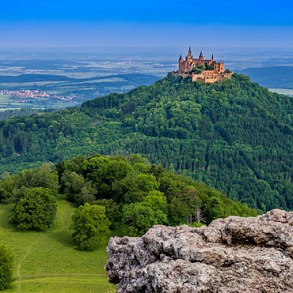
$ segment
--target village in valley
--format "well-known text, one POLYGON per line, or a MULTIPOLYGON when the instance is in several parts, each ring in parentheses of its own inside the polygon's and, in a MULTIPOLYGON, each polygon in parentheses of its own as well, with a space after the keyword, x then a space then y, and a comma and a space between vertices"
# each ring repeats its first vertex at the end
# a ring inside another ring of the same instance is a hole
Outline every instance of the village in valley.
POLYGON ((28 102, 28 99, 50 98, 53 98, 58 99, 64 101, 69 101, 77 98, 78 97, 74 95, 70 96, 62 96, 54 94, 50 94, 36 90, 18 90, 14 91, 8 90, 0 90, 0 95, 7 95, 17 100, 16 102, 20 103, 24 103, 28 102))

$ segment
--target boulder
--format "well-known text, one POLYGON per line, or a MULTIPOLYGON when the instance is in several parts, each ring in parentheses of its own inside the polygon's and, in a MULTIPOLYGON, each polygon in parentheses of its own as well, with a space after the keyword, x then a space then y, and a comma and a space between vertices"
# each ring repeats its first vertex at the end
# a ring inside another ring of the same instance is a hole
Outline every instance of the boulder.
POLYGON ((160 225, 153 226, 143 237, 115 237, 110 239, 107 249, 108 261, 105 267, 109 282, 118 285, 117 293, 139 292, 184 293, 204 293, 213 292, 218 293, 243 292, 258 293, 262 292, 283 293, 293 292, 293 224, 293 213, 279 210, 272 210, 266 214, 256 217, 245 218, 233 216, 223 219, 217 219, 208 226, 203 226, 199 228, 193 228, 186 225, 175 227, 168 227, 160 225))

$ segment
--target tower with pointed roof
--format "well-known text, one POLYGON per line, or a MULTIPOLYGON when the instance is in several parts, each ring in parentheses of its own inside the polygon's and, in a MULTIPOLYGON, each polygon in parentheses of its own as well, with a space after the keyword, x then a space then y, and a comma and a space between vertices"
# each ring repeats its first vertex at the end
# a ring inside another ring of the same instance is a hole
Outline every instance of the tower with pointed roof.
POLYGON ((202 49, 199 56, 199 60, 201 61, 204 60, 204 55, 203 57, 202 49))

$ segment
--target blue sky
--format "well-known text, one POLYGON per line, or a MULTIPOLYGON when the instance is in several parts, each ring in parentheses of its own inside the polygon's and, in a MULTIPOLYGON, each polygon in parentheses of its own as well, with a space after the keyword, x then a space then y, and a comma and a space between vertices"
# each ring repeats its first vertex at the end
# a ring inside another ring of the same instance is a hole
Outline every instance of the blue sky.
POLYGON ((99 46, 180 46, 184 44, 193 45, 200 42, 203 47, 219 46, 246 47, 293 47, 293 19, 292 14, 293 0, 266 1, 258 0, 253 1, 249 0, 194 1, 152 0, 145 1, 121 0, 97 1, 89 0, 0 0, 1 13, 0 20, 0 48, 17 47, 76 47, 99 46))

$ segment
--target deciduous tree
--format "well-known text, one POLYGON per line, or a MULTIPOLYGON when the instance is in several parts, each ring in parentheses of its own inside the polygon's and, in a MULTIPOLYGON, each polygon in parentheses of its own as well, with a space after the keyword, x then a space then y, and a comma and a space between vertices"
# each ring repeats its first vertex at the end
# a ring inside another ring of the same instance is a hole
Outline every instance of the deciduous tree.
POLYGON ((39 187, 37 188, 31 188, 26 190, 23 197, 16 203, 14 211, 12 218, 12 222, 16 223, 18 229, 29 230, 33 229, 40 230, 46 230, 52 225, 57 213, 57 204, 56 199, 53 194, 51 190, 46 188, 39 187))
POLYGON ((110 233, 109 227, 110 223, 105 214, 105 207, 98 205, 91 205, 87 203, 83 206, 80 206, 74 213, 72 217, 73 223, 70 228, 74 231, 72 236, 75 241, 80 249, 85 250, 93 250, 98 247, 103 243, 106 238, 104 233, 110 233))

